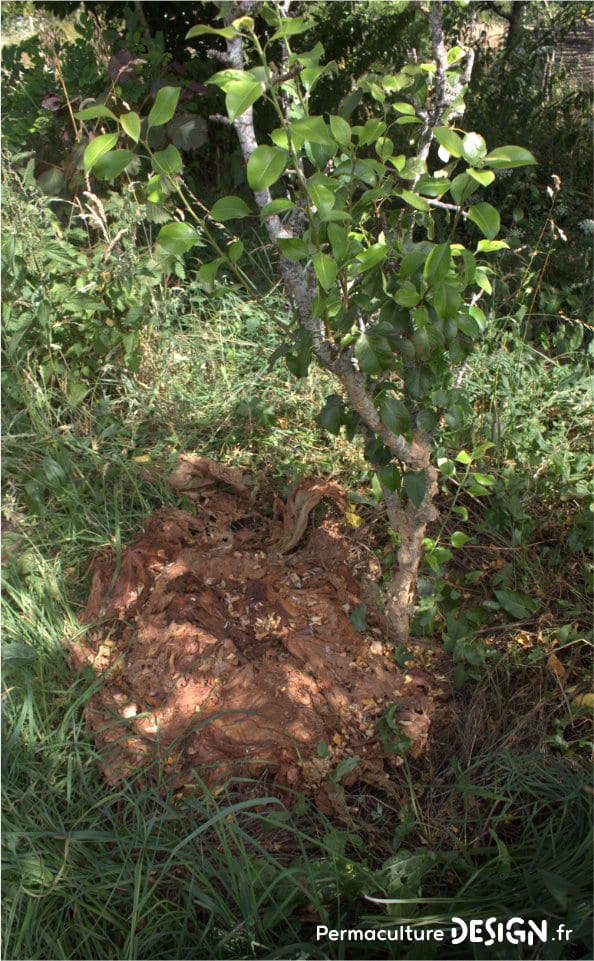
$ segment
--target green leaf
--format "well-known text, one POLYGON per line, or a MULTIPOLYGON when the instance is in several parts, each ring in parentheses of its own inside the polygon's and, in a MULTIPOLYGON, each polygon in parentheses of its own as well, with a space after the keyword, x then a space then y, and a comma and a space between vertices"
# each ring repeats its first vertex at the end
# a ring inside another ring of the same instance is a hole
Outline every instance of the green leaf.
POLYGON ((534 613, 540 606, 538 602, 534 598, 522 593, 506 589, 494 590, 495 596, 503 610, 507 613, 516 618, 524 619, 534 613))
POLYGON ((400 435, 405 433, 410 429, 411 423, 410 414, 403 402, 397 398, 389 396, 383 398, 380 405, 380 416, 383 423, 386 427, 396 435, 400 435))
POLYGON ((316 183, 308 182, 307 187, 308 193, 315 206, 322 221, 329 215, 333 208, 335 203, 335 195, 333 191, 328 188, 316 183))
POLYGON ((458 548, 462 547, 466 542, 470 540, 470 537, 464 533, 460 531, 456 531, 451 534, 450 538, 450 542, 453 547, 458 548))
POLYGON ((114 112, 105 106, 101 105, 97 105, 88 107, 74 114, 75 118, 85 121, 90 119, 109 118, 117 121, 118 119, 114 112))
POLYGON ((269 42, 271 42, 285 37, 300 34, 305 32, 311 28, 311 23, 306 21, 303 17, 286 17, 276 31, 270 38, 269 42))
POLYGON ((88 170, 92 169, 97 160, 112 149, 118 141, 118 133, 109 133, 100 135, 91 140, 85 149, 83 159, 84 169, 88 170))
POLYGON ((133 141, 137 143, 140 137, 141 123, 139 115, 136 112, 132 111, 121 115, 119 119, 121 125, 125 132, 133 141))
POLYGON ((131 151, 125 150, 113 150, 101 156, 94 164, 93 171, 97 178, 103 180, 111 180, 119 176, 135 157, 131 151))
POLYGON ((467 170, 467 174, 483 186, 488 186, 495 180, 495 175, 492 170, 478 170, 470 166, 467 170))
POLYGON ((474 166, 480 163, 485 158, 487 151, 487 147, 484 138, 479 134, 471 132, 465 135, 463 139, 463 157, 470 164, 474 166))
POLYGON ((336 115, 331 115, 329 118, 330 127, 332 135, 337 142, 343 146, 351 143, 351 128, 347 121, 341 117, 336 115))
POLYGON ((404 475, 403 482, 405 492, 412 503, 418 508, 421 504, 425 496, 426 490, 426 475, 425 470, 418 472, 407 471, 404 475))
POLYGON ((288 151, 279 148, 262 145, 256 148, 250 157, 247 166, 247 175, 249 186, 256 192, 263 191, 277 181, 284 172, 288 158, 288 151))
POLYGON ((391 463, 381 467, 379 471, 379 477, 381 484, 389 490, 392 491, 400 490, 402 485, 402 474, 395 464, 391 463))
POLYGON ((248 206, 242 198, 232 195, 228 195, 215 202, 210 212, 210 216, 216 221, 223 222, 229 220, 242 218, 250 214, 250 210, 248 206))
POLYGON ((480 240, 477 244, 477 252, 491 252, 503 249, 509 249, 507 242, 500 240, 496 241, 480 240))
POLYGON ((197 36, 206 35, 214 35, 223 37, 227 39, 231 39, 236 36, 239 31, 234 26, 230 26, 221 28, 214 28, 210 26, 202 25, 196 25, 189 30, 186 35, 186 39, 191 39, 197 36))
POLYGON ((285 198, 278 198, 265 205, 260 212, 260 218, 263 222, 267 217, 293 209, 295 205, 293 202, 285 198))
POLYGON ((388 249, 386 244, 381 243, 377 243, 373 245, 357 254, 349 267, 349 273, 351 276, 365 272, 374 268, 384 260, 388 249))
POLYGON ((455 177, 450 186, 450 193, 456 204, 461 204, 478 189, 478 184, 476 180, 465 173, 455 177))
POLYGON ((230 120, 233 121, 240 116, 256 101, 263 95, 264 91, 262 84, 250 79, 243 79, 231 84, 227 87, 225 100, 227 112, 230 120))
POLYGON ((442 282, 431 291, 430 295, 433 306, 436 312, 441 319, 446 319, 455 317, 462 303, 462 297, 458 288, 442 282))
POLYGON ((151 157, 153 168, 157 173, 168 175, 172 175, 180 171, 184 165, 180 153, 176 147, 171 144, 165 150, 154 153, 151 157))
POLYGON ((386 123, 383 121, 378 119, 372 118, 365 123, 359 134, 359 145, 361 146, 375 142, 386 130, 386 123))
POLYGON ((416 112, 414 106, 408 103, 404 102, 395 102, 393 105, 394 110, 404 115, 415 116, 416 112))
POLYGON ((455 459, 458 462, 465 465, 470 465, 472 462, 472 458, 470 454, 465 450, 461 450, 457 455, 455 459))
POLYGON ((351 610, 350 619, 351 623, 356 630, 361 633, 367 630, 367 604, 360 604, 351 610))
POLYGON ((329 255, 322 253, 316 253, 312 258, 312 262, 319 281, 324 290, 329 290, 334 286, 336 281, 337 267, 335 260, 329 255))
POLYGON ((412 283, 407 280, 396 292, 394 298, 399 305, 403 307, 416 307, 420 302, 422 295, 412 283))
POLYGON ((489 153, 484 159, 484 163, 495 169, 508 169, 521 166, 536 164, 537 162, 534 156, 526 149, 511 145, 497 148, 489 153))
POLYGON ((411 206, 420 211, 429 211, 431 208, 427 201, 413 192, 405 189, 400 190, 400 196, 411 206))
POLYGON ((327 125, 322 116, 312 116, 293 121, 291 125, 291 136, 302 144, 306 142, 332 146, 334 149, 334 140, 330 133, 327 125))
POLYGON ((378 374, 385 370, 389 369, 393 361, 393 353, 386 339, 372 332, 368 334, 361 334, 358 339, 355 348, 355 355, 358 361, 360 367, 365 373, 374 374, 378 374))
POLYGON ((291 261, 298 261, 304 259, 308 259, 310 255, 309 249, 306 243, 302 240, 298 238, 281 238, 278 242, 278 246, 281 253, 285 258, 291 261))
POLYGON ((500 217, 498 212, 494 207, 487 203, 481 202, 470 207, 468 211, 468 218, 476 224, 487 239, 492 240, 495 238, 500 228, 500 217))
POLYGON ((326 398, 325 404, 317 418, 320 424, 330 433, 334 435, 338 435, 343 421, 343 415, 344 403, 339 395, 333 394, 326 398))
POLYGON ((435 411, 429 408, 425 408, 417 413, 416 422, 417 426, 421 431, 428 432, 432 431, 435 427, 438 421, 438 416, 435 411))
POLYGON ((423 273, 427 283, 433 286, 443 280, 450 270, 451 262, 451 248, 449 243, 443 243, 434 247, 429 254, 426 261, 423 273))
POLYGON ((349 243, 349 227, 331 223, 328 226, 328 238, 330 241, 334 255, 337 261, 342 261, 347 252, 349 243))
POLYGON ((201 242, 201 238, 197 230, 189 224, 182 222, 175 222, 168 224, 161 228, 157 237, 157 241, 164 249, 173 254, 178 255, 184 254, 192 248, 196 244, 201 242))
POLYGON ((158 91, 155 101, 148 115, 148 130, 152 127, 164 125, 173 117, 181 91, 181 87, 165 86, 158 91))
POLYGON ((217 257, 214 261, 202 265, 198 272, 199 281, 208 288, 211 288, 215 282, 217 273, 221 265, 225 262, 223 257, 217 257))
POLYGON ((463 152, 463 141, 454 131, 447 127, 437 127, 434 131, 435 138, 442 147, 452 156, 458 158, 462 156, 463 152))
POLYGON ((360 757, 357 755, 346 758, 339 763, 331 779, 333 783, 338 783, 341 779, 354 771, 360 762, 360 757))
POLYGON ((229 260, 234 264, 238 262, 243 255, 245 251, 245 246, 239 239, 230 244, 227 253, 229 260))

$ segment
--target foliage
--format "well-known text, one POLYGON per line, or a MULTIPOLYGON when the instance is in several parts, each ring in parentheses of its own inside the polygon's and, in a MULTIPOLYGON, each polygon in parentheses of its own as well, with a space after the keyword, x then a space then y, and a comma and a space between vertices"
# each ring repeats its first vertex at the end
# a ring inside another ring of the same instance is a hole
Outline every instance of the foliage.
POLYGON ((159 278, 172 261, 157 260, 152 252, 145 208, 138 204, 133 188, 111 193, 103 201, 89 188, 77 204, 55 206, 44 200, 35 184, 33 159, 18 170, 8 159, 3 167, 5 220, 2 241, 3 288, 5 371, 4 402, 12 406, 22 401, 23 381, 14 373, 24 368, 33 371, 33 382, 24 388, 29 391, 34 383, 57 389, 67 406, 77 407, 90 392, 101 388, 102 382, 113 381, 112 372, 123 368, 129 371, 138 370, 140 336, 147 334, 147 318, 157 318, 168 295, 159 278))

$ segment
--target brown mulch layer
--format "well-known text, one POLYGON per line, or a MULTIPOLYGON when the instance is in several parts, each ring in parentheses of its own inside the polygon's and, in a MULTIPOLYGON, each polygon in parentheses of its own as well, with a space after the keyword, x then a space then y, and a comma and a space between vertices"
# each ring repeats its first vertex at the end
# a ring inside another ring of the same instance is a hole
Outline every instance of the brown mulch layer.
POLYGON ((258 505, 256 489, 246 476, 201 457, 182 457, 170 478, 172 488, 192 499, 195 511, 161 509, 149 518, 141 535, 123 551, 118 571, 112 554, 95 560, 90 595, 81 621, 90 626, 83 638, 69 644, 73 665, 90 664, 105 682, 89 702, 86 718, 102 755, 105 775, 113 784, 123 777, 144 781, 156 775, 156 759, 180 789, 195 787, 197 777, 212 787, 231 777, 271 777, 276 783, 312 795, 329 814, 338 807, 339 783, 378 783, 402 762, 404 744, 410 757, 419 759, 426 746, 432 720, 450 694, 449 682, 420 669, 401 670, 391 658, 380 614, 368 613, 366 631, 357 632, 348 615, 361 603, 362 591, 349 563, 349 544, 338 521, 327 520, 313 529, 310 514, 322 498, 330 498, 344 511, 345 494, 336 482, 302 478, 286 502, 258 505))

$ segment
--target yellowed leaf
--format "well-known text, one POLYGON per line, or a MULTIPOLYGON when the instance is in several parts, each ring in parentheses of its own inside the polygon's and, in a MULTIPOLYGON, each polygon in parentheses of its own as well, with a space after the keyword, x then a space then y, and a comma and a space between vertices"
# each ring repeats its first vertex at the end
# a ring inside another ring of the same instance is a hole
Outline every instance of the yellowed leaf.
POLYGON ((143 455, 141 455, 133 457, 132 460, 137 463, 146 463, 151 461, 151 456, 147 454, 143 455))
POLYGON ((562 680, 566 672, 565 668, 555 653, 551 653, 547 660, 547 665, 549 669, 553 671, 559 680, 562 680))
POLYGON ((356 529, 360 527, 364 524, 364 520, 357 514, 353 512, 346 512, 344 516, 348 524, 352 527, 356 529))
POLYGON ((594 708, 594 692, 588 692, 583 694, 578 694, 572 701, 572 705, 576 707, 586 707, 592 709, 594 708))

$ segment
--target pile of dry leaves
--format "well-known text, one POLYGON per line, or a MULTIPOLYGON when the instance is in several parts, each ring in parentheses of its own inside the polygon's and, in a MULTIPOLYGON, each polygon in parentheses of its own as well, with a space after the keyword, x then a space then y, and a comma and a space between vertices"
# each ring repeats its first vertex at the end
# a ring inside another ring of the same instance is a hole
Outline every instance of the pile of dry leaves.
POLYGON ((268 776, 277 783, 314 795, 323 809, 334 809, 337 781, 377 783, 387 777, 390 767, 401 764, 404 744, 410 757, 419 757, 425 747, 432 718, 449 692, 447 682, 418 669, 402 671, 391 658, 379 615, 369 614, 366 632, 358 633, 348 616, 361 602, 361 590, 348 563, 349 546, 339 523, 326 520, 313 530, 309 514, 322 498, 330 498, 344 510, 344 493, 337 483, 303 478, 286 502, 259 505, 255 487, 241 473, 200 457, 182 457, 169 480, 172 487, 192 500, 194 511, 160 510, 148 519, 144 532, 123 552, 117 572, 115 556, 100 557, 94 564, 92 587, 82 620, 89 630, 69 648, 76 668, 88 663, 105 681, 88 705, 87 722, 101 750, 106 775, 113 783, 122 777, 145 780, 154 776, 158 764, 170 774, 179 790, 195 786, 197 777, 211 786, 230 778, 268 776))

